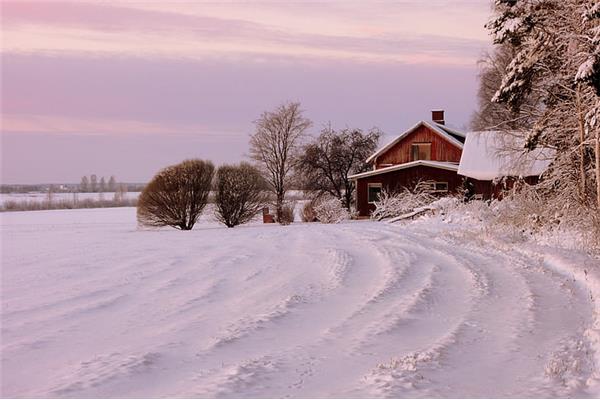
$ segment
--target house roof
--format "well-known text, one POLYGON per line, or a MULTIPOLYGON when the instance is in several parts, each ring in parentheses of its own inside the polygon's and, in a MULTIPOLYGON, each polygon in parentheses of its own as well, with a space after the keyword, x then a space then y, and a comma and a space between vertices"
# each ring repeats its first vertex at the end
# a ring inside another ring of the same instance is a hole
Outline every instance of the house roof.
POLYGON ((467 135, 460 162, 458 174, 480 180, 490 180, 506 176, 534 176, 539 175, 545 171, 555 156, 555 151, 547 148, 539 148, 532 151, 526 152, 524 148, 524 141, 522 136, 506 134, 496 131, 484 131, 480 132, 471 132, 467 135))
POLYGON ((463 143, 465 139, 466 135, 463 133, 433 121, 429 121, 421 120, 390 142, 370 156, 366 161, 368 163, 374 161, 379 156, 384 153, 408 135, 413 132, 419 127, 424 125, 440 136, 461 149, 463 148, 463 143))
POLYGON ((419 160, 406 163, 405 163, 361 173, 348 176, 348 178, 352 180, 386 173, 404 169, 411 168, 417 166, 425 166, 453 171, 458 171, 458 163, 423 160, 419 160))

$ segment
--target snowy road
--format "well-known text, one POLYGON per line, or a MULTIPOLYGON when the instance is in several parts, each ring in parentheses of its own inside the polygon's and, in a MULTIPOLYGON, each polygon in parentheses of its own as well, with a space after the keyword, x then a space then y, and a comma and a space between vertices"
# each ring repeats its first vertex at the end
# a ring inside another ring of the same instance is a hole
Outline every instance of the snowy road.
POLYGON ((597 397, 598 367, 594 367, 595 347, 590 334, 598 316, 595 310, 596 286, 586 281, 600 270, 597 262, 580 254, 526 249, 503 242, 467 236, 433 222, 399 226, 370 222, 356 222, 337 225, 297 224, 287 227, 255 225, 227 230, 206 222, 192 232, 137 230, 132 209, 108 209, 18 213, 2 215, 2 396, 85 397, 551 397, 556 396, 597 397), (586 271, 584 275, 569 274, 569 268, 586 271))

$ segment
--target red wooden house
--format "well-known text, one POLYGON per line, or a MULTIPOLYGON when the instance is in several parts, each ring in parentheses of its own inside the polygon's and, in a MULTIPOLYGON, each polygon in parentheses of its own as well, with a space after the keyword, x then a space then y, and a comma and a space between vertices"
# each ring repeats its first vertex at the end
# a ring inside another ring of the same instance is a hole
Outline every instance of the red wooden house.
POLYGON ((435 191, 440 193, 455 192, 462 188, 463 177, 457 174, 466 135, 445 125, 443 110, 432 111, 432 121, 420 121, 369 157, 366 161, 372 164, 374 170, 350 176, 355 181, 356 189, 356 208, 360 216, 368 216, 375 207, 374 204, 383 188, 394 191, 404 187, 412 187, 420 181, 431 181, 435 191))

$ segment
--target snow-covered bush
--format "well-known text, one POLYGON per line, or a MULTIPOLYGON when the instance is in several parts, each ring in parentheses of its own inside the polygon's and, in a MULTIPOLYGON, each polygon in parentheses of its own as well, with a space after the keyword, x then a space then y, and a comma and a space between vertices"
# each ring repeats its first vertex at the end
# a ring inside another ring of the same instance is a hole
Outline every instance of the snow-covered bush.
POLYGON ((312 200, 305 203, 302 208, 301 217, 303 222, 316 222, 318 221, 317 216, 315 210, 316 200, 312 200))
POLYGON ((417 208, 426 206, 432 203, 436 198, 432 193, 432 187, 430 182, 423 181, 418 183, 413 189, 405 188, 398 192, 393 192, 386 189, 382 190, 378 201, 375 202, 375 209, 371 215, 371 219, 381 220, 387 218, 392 218, 413 211, 417 208))
POLYGON ((493 203, 492 206, 495 217, 492 223, 527 235, 563 237, 566 232, 570 235, 579 237, 580 247, 587 250, 600 252, 600 213, 593 204, 582 207, 580 204, 574 204, 563 198, 558 198, 554 196, 544 196, 542 185, 533 186, 525 184, 508 192, 504 199, 493 203))
POLYGON ((454 198, 442 198, 428 205, 436 211, 431 218, 436 218, 446 223, 469 226, 471 233, 498 235, 502 236, 511 241, 535 240, 542 243, 574 248, 594 253, 600 254, 600 213, 591 206, 587 212, 580 212, 581 208, 573 206, 567 202, 553 201, 547 201, 540 192, 540 185, 533 186, 524 184, 506 192, 501 200, 464 202, 454 198))
POLYGON ((350 216, 347 209, 345 208, 340 200, 336 198, 329 198, 319 202, 314 208, 315 213, 318 220, 322 223, 338 223, 342 221, 350 218, 350 216))
POLYGON ((295 203, 291 202, 284 204, 281 209, 281 211, 278 222, 282 225, 288 225, 294 222, 295 216, 295 203))

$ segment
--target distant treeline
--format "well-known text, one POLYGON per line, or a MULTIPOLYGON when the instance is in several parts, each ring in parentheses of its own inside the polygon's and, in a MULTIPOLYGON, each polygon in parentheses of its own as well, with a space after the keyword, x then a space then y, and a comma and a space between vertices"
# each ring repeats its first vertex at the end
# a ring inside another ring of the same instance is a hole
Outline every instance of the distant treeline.
POLYGON ((96 186, 96 190, 91 190, 91 186, 82 187, 81 183, 77 184, 69 183, 54 183, 50 184, 0 184, 0 193, 6 194, 15 193, 46 193, 51 190, 54 193, 95 192, 115 192, 120 185, 125 185, 126 191, 133 192, 141 192, 147 183, 116 183, 112 190, 108 190, 108 184, 104 185, 106 190, 101 190, 101 186, 99 184, 96 186))

